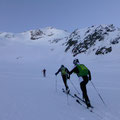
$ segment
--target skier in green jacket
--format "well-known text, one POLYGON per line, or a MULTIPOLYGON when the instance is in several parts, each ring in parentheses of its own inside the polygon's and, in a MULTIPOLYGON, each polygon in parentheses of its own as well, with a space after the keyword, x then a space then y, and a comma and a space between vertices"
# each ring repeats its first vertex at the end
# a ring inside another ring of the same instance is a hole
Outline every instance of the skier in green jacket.
POLYGON ((67 83, 67 79, 69 79, 69 70, 63 65, 61 65, 61 66, 55 74, 56 76, 60 71, 61 73, 61 75, 66 89, 66 92, 69 93, 69 91, 70 91, 68 86, 67 83))
POLYGON ((75 66, 70 72, 69 74, 71 75, 72 73, 76 73, 79 78, 82 77, 82 81, 80 83, 80 87, 82 91, 83 95, 83 99, 84 99, 86 104, 88 108, 91 107, 90 101, 88 97, 87 92, 86 86, 89 80, 91 80, 91 75, 90 71, 85 65, 81 64, 80 64, 78 59, 75 59, 73 62, 73 63, 75 66))

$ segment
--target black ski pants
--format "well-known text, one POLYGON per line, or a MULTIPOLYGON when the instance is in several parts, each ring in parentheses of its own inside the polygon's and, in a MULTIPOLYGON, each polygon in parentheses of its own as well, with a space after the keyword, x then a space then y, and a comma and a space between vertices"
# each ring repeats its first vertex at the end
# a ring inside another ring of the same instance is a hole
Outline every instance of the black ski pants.
POLYGON ((66 90, 68 89, 67 80, 67 75, 62 75, 63 80, 66 90))
POLYGON ((86 104, 90 104, 90 101, 88 97, 87 92, 86 86, 88 82, 88 76, 82 76, 83 80, 80 84, 81 89, 83 94, 83 98, 85 99, 86 104))

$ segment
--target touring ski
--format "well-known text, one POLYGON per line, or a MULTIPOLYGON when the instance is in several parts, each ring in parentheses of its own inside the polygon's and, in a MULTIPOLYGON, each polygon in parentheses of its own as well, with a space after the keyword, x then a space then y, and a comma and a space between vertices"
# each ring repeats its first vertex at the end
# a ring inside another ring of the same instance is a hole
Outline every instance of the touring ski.
MULTIPOLYGON (((76 94, 73 95, 80 101, 86 105, 86 102, 76 94)), ((93 109, 95 107, 92 106, 88 107, 93 109)))
POLYGON ((92 109, 94 108, 92 105, 91 107, 86 107, 86 104, 85 101, 75 94, 74 95, 76 97, 76 102, 81 104, 82 106, 91 112, 93 113, 101 119, 102 119, 102 116, 101 115, 99 115, 99 113, 98 113, 95 110, 92 109), (82 105, 81 103, 83 103, 82 105), (82 102, 80 103, 80 102, 82 102))
POLYGON ((76 100, 76 102, 82 106, 90 112, 94 114, 100 118, 101 120, 102 118, 103 117, 98 114, 100 113, 96 113, 93 109, 93 107, 91 107, 87 108, 86 105, 85 101, 80 98, 80 97, 75 94, 73 96, 70 92, 68 93, 65 91, 67 90, 62 89, 63 93, 67 94, 68 95, 74 99, 76 100))
POLYGON ((65 91, 63 87, 62 90, 65 94, 66 94, 72 97, 73 98, 75 98, 75 96, 71 94, 71 93, 66 91, 66 89, 65 91))

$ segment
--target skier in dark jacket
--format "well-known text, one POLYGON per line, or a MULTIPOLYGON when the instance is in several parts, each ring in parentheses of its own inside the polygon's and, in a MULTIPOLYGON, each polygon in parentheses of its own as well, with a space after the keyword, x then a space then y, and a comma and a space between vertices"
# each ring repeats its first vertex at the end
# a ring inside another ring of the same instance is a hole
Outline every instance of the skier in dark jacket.
POLYGON ((89 80, 91 80, 91 75, 90 71, 85 65, 81 64, 80 64, 78 59, 75 59, 73 62, 73 63, 75 66, 70 72, 70 76, 73 72, 76 73, 79 78, 82 77, 82 81, 80 83, 80 87, 82 91, 83 95, 83 99, 84 99, 87 106, 88 107, 92 107, 90 103, 90 101, 88 97, 87 92, 86 86, 89 80))
POLYGON ((60 71, 61 73, 61 75, 66 89, 66 92, 70 93, 68 92, 70 91, 68 86, 67 83, 67 79, 71 78, 70 77, 69 74, 69 70, 63 65, 61 65, 61 66, 55 74, 56 76, 60 71))
POLYGON ((43 76, 46 77, 46 69, 43 69, 43 76))

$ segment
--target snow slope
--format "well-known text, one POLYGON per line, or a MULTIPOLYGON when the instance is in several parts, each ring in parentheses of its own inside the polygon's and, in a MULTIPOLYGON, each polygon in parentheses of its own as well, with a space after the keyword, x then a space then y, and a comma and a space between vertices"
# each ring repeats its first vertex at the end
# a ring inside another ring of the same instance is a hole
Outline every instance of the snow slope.
MULTIPOLYGON (((98 95, 90 82, 89 82, 87 86, 88 92, 92 105, 95 107, 94 110, 96 114, 91 113, 83 107, 76 103, 75 100, 68 96, 68 104, 67 101, 67 96, 60 90, 64 87, 60 74, 56 77, 54 74, 63 63, 70 71, 73 67, 72 62, 74 58, 70 52, 64 53, 64 46, 62 46, 65 40, 64 38, 67 34, 64 36, 62 40, 57 43, 49 44, 49 39, 44 39, 40 41, 40 39, 30 41, 30 32, 25 32, 25 33, 14 35, 16 34, 9 34, 7 38, 3 37, 7 34, 0 34, 0 56, 1 54, 0 61, 0 120, 61 120, 119 120, 120 118, 120 103, 119 105, 120 98, 119 94, 120 90, 120 82, 119 78, 120 64, 120 57, 119 52, 112 52, 104 56, 99 56, 83 54, 76 56, 80 61, 80 63, 84 63, 91 71, 92 75, 92 80, 101 96, 102 96, 107 106, 104 106, 98 95), (43 78, 42 71, 45 67, 47 71, 47 77, 43 78)), ((71 80, 79 91, 81 92, 78 79, 75 74, 71 75, 71 80)), ((68 80, 68 84, 72 93, 77 93, 73 87, 68 80)))

